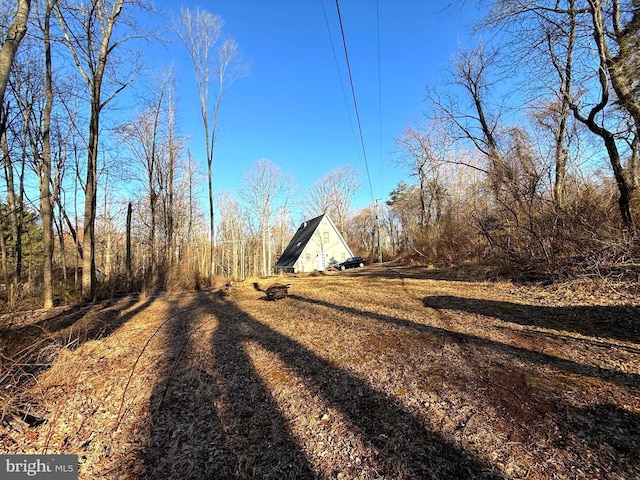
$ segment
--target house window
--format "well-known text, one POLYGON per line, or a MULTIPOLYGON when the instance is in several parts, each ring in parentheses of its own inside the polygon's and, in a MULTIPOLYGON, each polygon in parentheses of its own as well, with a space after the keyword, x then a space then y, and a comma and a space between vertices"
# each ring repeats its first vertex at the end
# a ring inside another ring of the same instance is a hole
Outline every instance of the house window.
POLYGON ((306 260, 309 261, 311 260, 311 255, 312 254, 308 253, 306 255, 306 260))
POLYGON ((323 232, 323 238, 324 244, 328 244, 329 242, 329 232, 323 232))

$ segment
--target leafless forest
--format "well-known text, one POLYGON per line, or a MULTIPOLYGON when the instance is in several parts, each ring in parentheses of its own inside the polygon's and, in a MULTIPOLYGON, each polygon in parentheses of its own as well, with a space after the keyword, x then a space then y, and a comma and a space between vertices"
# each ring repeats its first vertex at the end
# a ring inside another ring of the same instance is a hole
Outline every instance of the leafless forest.
POLYGON ((141 0, 9 0, 0 4, 0 158, 0 311, 0 452, 83 451, 86 478, 215 478, 429 478, 635 478, 639 476, 638 285, 640 278, 640 55, 640 6, 636 0, 480 0, 487 17, 475 27, 483 40, 456 55, 438 83, 425 86, 425 104, 415 106, 418 120, 397 134, 394 161, 411 174, 378 203, 355 209, 352 201, 364 178, 353 164, 330 170, 305 193, 274 161, 259 160, 243 173, 239 191, 215 192, 215 147, 225 108, 222 96, 248 73, 234 41, 222 35, 223 19, 204 10, 184 10, 163 29, 152 30, 137 20, 153 13, 153 3, 141 0), (355 273, 319 273, 291 279, 293 296, 275 303, 259 301, 243 280, 267 277, 301 220, 328 213, 354 252, 375 264, 355 273), (169 36, 182 43, 194 67, 207 161, 197 162, 178 123, 182 111, 171 68, 151 73, 141 65, 141 42, 162 42, 169 36), (140 81, 147 85, 134 110, 123 112, 116 102, 140 81), (206 430, 195 432, 189 420, 198 410, 207 419, 206 430), (96 381, 97 371, 114 375, 96 381))
POLYGON ((349 164, 326 173, 309 191, 296 192, 295 181, 270 160, 260 160, 243 173, 243 186, 236 192, 217 193, 211 186, 215 173, 214 154, 224 92, 248 72, 237 56, 237 44, 222 35, 222 19, 203 10, 182 10, 163 34, 133 21, 143 10, 152 13, 152 5, 134 1, 80 2, 22 0, 2 4, 3 50, 0 58, 2 95, 1 125, 4 195, 2 206, 2 302, 6 310, 105 298, 115 294, 212 286, 215 275, 237 278, 268 274, 299 221, 328 211, 357 255, 388 259, 410 254, 428 265, 447 266, 469 262, 491 265, 518 277, 556 279, 584 275, 618 278, 637 276, 638 243, 636 234, 639 165, 638 8, 633 2, 588 0, 526 4, 504 0, 484 3, 488 17, 476 28, 492 41, 458 53, 439 83, 425 87, 427 102, 418 121, 398 134, 394 159, 411 173, 382 202, 354 210, 350 201, 362 182, 362 173, 349 164), (175 96, 175 74, 169 69, 152 75, 139 64, 139 39, 160 42, 164 35, 174 35, 192 58, 206 141, 206 163, 196 162, 176 123, 181 107, 175 96), (146 90, 130 117, 114 116, 110 106, 145 74, 146 90), (204 205, 194 186, 207 183, 208 189, 204 205))

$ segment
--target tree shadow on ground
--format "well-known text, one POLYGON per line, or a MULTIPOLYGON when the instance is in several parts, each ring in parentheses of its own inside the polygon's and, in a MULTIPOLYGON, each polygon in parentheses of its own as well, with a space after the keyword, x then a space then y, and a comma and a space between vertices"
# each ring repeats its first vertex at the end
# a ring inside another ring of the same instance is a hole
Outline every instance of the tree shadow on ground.
MULTIPOLYGON (((465 333, 448 330, 444 328, 418 323, 408 320, 373 312, 365 311, 316 299, 312 299, 295 295, 289 295, 295 300, 331 308, 349 314, 366 317, 379 322, 394 324, 398 326, 412 329, 426 334, 442 336, 447 339, 460 343, 470 343, 482 348, 489 348, 514 357, 540 364, 547 365, 575 374, 588 376, 614 382, 623 385, 637 387, 640 383, 640 374, 626 373, 616 370, 582 364, 574 361, 556 357, 548 354, 510 345, 465 333)), ((431 304, 426 300, 433 297, 425 297, 425 305, 431 304)))
POLYGON ((25 325, 7 326, 0 328, 0 351, 6 357, 12 357, 21 351, 37 345, 41 348, 53 342, 67 342, 64 344, 74 348, 90 340, 95 340, 108 336, 116 329, 135 315, 149 306, 153 300, 151 296, 142 304, 129 311, 138 301, 134 296, 116 301, 112 300, 93 304, 78 304, 33 323, 25 325))
MULTIPOLYGON (((479 337, 377 313, 365 311, 320 300, 291 295, 293 300, 333 309, 346 314, 415 330, 424 333, 429 342, 436 336, 448 341, 489 349, 515 357, 508 371, 503 370, 498 362, 493 370, 484 369, 473 374, 478 376, 478 385, 484 385, 483 389, 489 400, 517 413, 527 412, 527 408, 537 404, 530 397, 539 397, 542 415, 552 415, 561 435, 550 432, 552 447, 568 451, 568 456, 573 456, 577 465, 584 462, 584 455, 588 455, 589 462, 597 470, 610 473, 612 478, 629 478, 631 472, 637 473, 640 469, 640 457, 637 453, 640 442, 640 415, 615 405, 593 405, 582 407, 567 404, 564 400, 550 396, 550 392, 539 391, 535 384, 529 386, 525 364, 529 362, 551 366, 571 373, 614 382, 629 388, 631 393, 640 387, 640 375, 621 372, 596 366, 591 366, 479 337), (492 383, 500 388, 491 388, 492 383), (505 391, 504 385, 511 387, 505 391)), ((519 419, 518 427, 525 433, 529 429, 526 416, 519 419)), ((473 356, 467 360, 474 362, 473 356)))
POLYGON ((595 462, 600 463, 600 468, 611 478, 637 478, 640 468, 640 415, 611 404, 599 404, 577 408, 568 408, 559 417, 558 426, 562 435, 555 442, 557 447, 565 448, 568 441, 575 442, 574 450, 583 456, 590 451, 589 457, 595 462), (608 460, 610 464, 604 464, 598 460, 603 457, 608 460))
POLYGON ((498 318, 506 322, 572 332, 588 336, 601 337, 636 343, 640 343, 640 307, 630 306, 537 306, 500 301, 468 298, 455 296, 441 295, 424 297, 423 302, 424 306, 436 309, 449 309, 498 318))
MULTIPOLYGON (((12 395, 18 398, 38 375, 50 368, 62 348, 74 349, 86 342, 109 336, 119 327, 144 310, 154 301, 151 296, 144 302, 136 305, 136 299, 124 302, 107 302, 103 304, 86 304, 78 305, 31 325, 24 326, 6 331, 2 331, 1 335, 0 349, 4 350, 0 359, 0 387, 3 391, 0 395, 0 419, 13 416, 32 426, 40 424, 46 420, 43 413, 34 414, 24 412, 18 401, 13 407, 4 404, 12 395), (3 396, 4 391, 8 393, 8 397, 3 396)), ((39 406, 34 406, 34 412, 40 412, 39 406)))
POLYGON ((405 265, 398 263, 390 262, 386 262, 381 264, 376 263, 369 265, 364 268, 356 268, 340 271, 339 275, 355 276, 371 278, 376 280, 383 279, 402 279, 435 280, 462 282, 468 283, 504 280, 509 280, 513 277, 505 274, 494 267, 472 266, 459 266, 443 268, 433 268, 423 265, 405 265))
POLYGON ((21 350, 42 338, 54 336, 57 333, 70 327, 77 322, 84 318, 87 313, 96 307, 90 304, 78 304, 53 315, 40 320, 36 322, 24 325, 10 325, 0 328, 0 349, 6 357, 11 357, 21 350))
MULTIPOLYGON (((379 478, 505 478, 500 472, 479 461, 426 428, 419 419, 402 409, 393 398, 372 388, 369 384, 346 370, 330 363, 293 339, 278 332, 245 312, 232 302, 210 296, 201 308, 213 315, 218 323, 211 341, 211 359, 206 366, 178 368, 179 375, 167 373, 155 389, 151 404, 151 437, 147 460, 147 478, 321 478, 325 476, 313 470, 300 446, 290 431, 287 420, 253 363, 245 348, 248 343, 254 344, 274 355, 304 381, 313 392, 342 414, 354 428, 356 433, 374 452, 371 457, 363 459, 360 468, 369 465, 379 478), (197 443, 205 446, 199 453, 191 456, 181 453, 197 443), (177 454, 178 460, 164 460, 177 454)), ((175 324, 171 334, 182 336, 167 351, 168 356, 180 355, 175 349, 190 339, 184 338, 185 326, 175 324)), ((347 473, 347 479, 358 475, 356 469, 347 473)), ((336 465, 335 476, 342 466, 336 465)))
POLYGON ((313 473, 304 455, 288 431, 286 421, 244 348, 244 343, 247 339, 242 313, 213 295, 202 292, 195 297, 192 304, 181 309, 195 309, 187 318, 176 316, 168 324, 169 334, 165 352, 168 362, 161 381, 155 386, 150 403, 151 415, 150 447, 146 456, 146 472, 143 479, 195 479, 254 478, 275 479, 314 478, 313 473), (217 324, 211 340, 209 352, 197 352, 192 346, 196 333, 205 322, 217 324))

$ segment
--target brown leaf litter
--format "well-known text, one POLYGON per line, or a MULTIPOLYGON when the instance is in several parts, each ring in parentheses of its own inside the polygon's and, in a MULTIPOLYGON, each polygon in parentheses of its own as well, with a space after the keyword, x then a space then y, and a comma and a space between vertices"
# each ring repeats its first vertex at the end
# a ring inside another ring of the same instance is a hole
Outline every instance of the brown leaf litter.
POLYGON ((445 279, 418 267, 375 267, 333 274, 282 277, 272 281, 292 284, 287 298, 267 303, 248 281, 226 288, 224 295, 206 291, 128 299, 6 320, 1 328, 2 420, 0 424, 0 453, 78 453, 81 479, 324 478, 356 479, 395 478, 640 479, 640 298, 629 292, 614 299, 600 293, 568 294, 576 285, 546 287, 516 286, 510 283, 445 279))

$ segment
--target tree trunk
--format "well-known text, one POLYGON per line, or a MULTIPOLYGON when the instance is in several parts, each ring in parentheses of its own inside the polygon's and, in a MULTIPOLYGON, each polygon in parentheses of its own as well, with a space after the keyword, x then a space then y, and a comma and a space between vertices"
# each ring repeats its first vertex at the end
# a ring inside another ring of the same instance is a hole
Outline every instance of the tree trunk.
POLYGON ((111 220, 110 215, 110 211, 107 206, 105 213, 105 227, 106 233, 105 255, 104 262, 104 275, 105 279, 110 279, 113 269, 112 262, 113 264, 113 233, 111 220))
POLYGON ((6 245, 4 239, 4 232, 2 228, 2 224, 0 222, 0 245, 1 263, 3 271, 3 278, 6 292, 7 296, 7 302, 9 310, 13 310, 14 306, 13 298, 11 296, 10 282, 8 273, 7 258, 7 252, 6 245))
POLYGON ((593 24, 593 38, 598 51, 599 65, 598 77, 600 85, 600 98, 599 103, 592 107, 587 118, 580 113, 577 106, 572 104, 571 107, 575 118, 588 127, 590 131, 602 138, 605 147, 607 151, 619 194, 618 204, 624 226, 627 232, 632 237, 635 233, 635 226, 631 211, 632 185, 627 178, 627 174, 622 166, 619 152, 614 134, 602 126, 596 123, 596 116, 601 113, 609 102, 611 83, 616 90, 616 81, 612 76, 610 65, 611 57, 606 41, 606 32, 602 16, 601 4, 593 0, 589 0, 593 24))
POLYGON ((636 126, 633 140, 631 146, 631 154, 628 163, 628 167, 630 179, 631 188, 634 189, 640 187, 640 137, 639 139, 640 132, 638 127, 636 126))
MULTIPOLYGON (((614 175, 619 194, 618 203, 621 216, 625 229, 630 236, 633 236, 635 232, 635 226, 631 210, 631 199, 633 190, 622 165, 619 152, 614 134, 596 123, 594 119, 595 115, 593 111, 587 119, 580 114, 576 106, 572 104, 572 109, 576 118, 587 126, 592 132, 601 137, 608 154, 609 159, 614 175)), ((603 92, 604 88, 605 83, 603 83, 603 92)))
POLYGON ((262 275, 265 276, 267 275, 267 235, 266 228, 268 228, 264 225, 264 221, 263 219, 262 234, 262 275))
POLYGON ((42 163, 39 170, 40 205, 43 234, 43 248, 44 252, 43 267, 43 305, 45 309, 53 308, 53 248, 54 244, 53 225, 53 209, 50 189, 51 177, 51 150, 50 133, 51 115, 53 103, 52 76, 52 66, 50 36, 51 3, 47 2, 45 6, 43 32, 45 47, 45 105, 43 115, 43 142, 42 163))
MULTIPOLYGON (((14 265, 14 271, 11 288, 12 292, 16 290, 22 270, 22 250, 21 246, 22 228, 22 197, 23 191, 21 187, 19 196, 15 194, 15 183, 13 165, 7 142, 6 131, 2 131, 0 138, 0 144, 3 156, 3 165, 5 172, 5 179, 7 190, 7 201, 9 209, 8 217, 11 227, 11 235, 14 241, 13 249, 14 265)), ((25 153, 23 153, 22 165, 21 170, 23 176, 24 168, 25 153)), ((19 184, 22 186, 22 179, 19 184)))
MULTIPOLYGON (((27 31, 27 23, 29 15, 31 0, 18 0, 16 15, 13 22, 9 27, 5 39, 0 47, 0 105, 4 104, 4 97, 13 61, 20 43, 27 31)), ((2 120, 0 115, 0 125, 7 125, 2 120)), ((0 111, 1 116, 3 111, 0 111)))
MULTIPOLYGON (((214 256, 215 246, 215 235, 214 212, 213 198, 212 181, 212 159, 208 161, 208 182, 209 204, 210 229, 209 264, 210 264, 209 275, 210 282, 212 282, 215 275, 215 260, 214 256)), ((213 156, 213 151, 210 155, 213 156)))
POLYGON ((83 234, 82 277, 82 296, 85 301, 96 301, 95 242, 95 227, 97 196, 97 171, 100 103, 99 93, 94 86, 91 104, 91 115, 90 120, 86 178, 83 234))
POLYGON ((152 187, 150 194, 150 224, 149 229, 150 261, 150 289, 153 294, 156 291, 158 286, 158 272, 155 240, 156 220, 156 209, 157 195, 152 187))
POLYGON ((614 135, 609 132, 605 132, 601 134, 607 150, 614 174, 619 193, 618 203, 623 223, 629 235, 633 236, 635 232, 635 226, 630 205, 632 193, 632 188, 626 177, 623 167, 622 167, 618 150, 614 135))
POLYGON ((126 265, 127 285, 127 290, 130 291, 132 286, 132 263, 131 240, 131 232, 132 210, 132 204, 130 201, 127 208, 126 227, 126 256, 125 261, 126 265))
MULTIPOLYGON (((557 207, 563 208, 566 199, 565 195, 568 155, 568 150, 565 144, 567 136, 567 125, 570 112, 570 93, 572 89, 573 61, 573 55, 576 38, 576 25, 575 0, 570 0, 569 4, 570 24, 566 58, 562 69, 554 60, 556 56, 552 55, 552 59, 555 67, 560 77, 561 89, 561 101, 560 120, 555 138, 556 143, 555 148, 555 163, 556 167, 554 187, 554 199, 557 207)), ((552 51, 553 46, 549 37, 549 47, 552 51)))
POLYGON ((62 271, 62 277, 65 282, 68 280, 67 270, 66 253, 64 233, 62 221, 60 217, 56 222, 56 218, 54 214, 54 224, 56 228, 57 233, 60 252, 60 264, 62 271))
POLYGON ((175 134, 174 127, 175 106, 173 98, 173 83, 169 91, 170 96, 169 103, 168 136, 169 134, 168 147, 169 164, 168 167, 168 195, 167 220, 167 228, 166 251, 165 255, 168 257, 169 267, 172 268, 174 263, 174 185, 175 165, 176 151, 177 147, 175 143, 174 134, 175 134))

